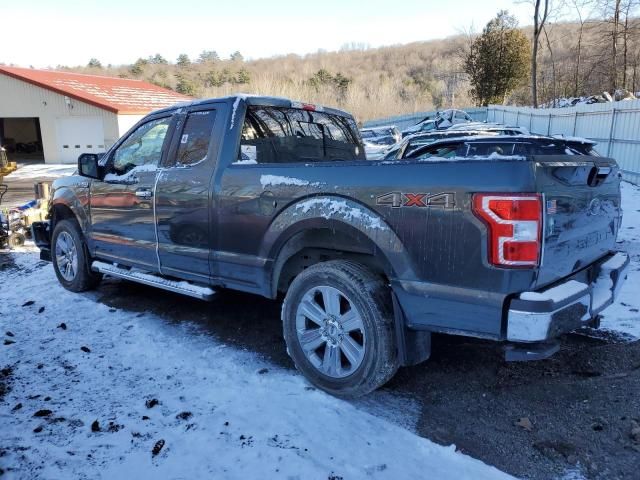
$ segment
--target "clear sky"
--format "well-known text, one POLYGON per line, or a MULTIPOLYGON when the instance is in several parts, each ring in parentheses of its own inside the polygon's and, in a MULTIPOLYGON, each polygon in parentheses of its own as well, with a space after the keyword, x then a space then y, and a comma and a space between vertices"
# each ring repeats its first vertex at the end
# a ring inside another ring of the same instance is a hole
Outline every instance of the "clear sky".
POLYGON ((179 53, 186 53, 194 59, 202 50, 216 50, 223 58, 238 49, 246 58, 258 58, 291 53, 304 54, 320 50, 336 50, 346 43, 353 42, 365 43, 373 47, 439 38, 455 34, 474 25, 478 31, 501 9, 507 9, 516 15, 522 25, 530 24, 532 6, 509 0, 230 0, 225 1, 207 0, 0 0, 0 62, 39 67, 61 65, 83 65, 93 56, 105 64, 133 63, 137 58, 159 53, 173 62, 179 53))

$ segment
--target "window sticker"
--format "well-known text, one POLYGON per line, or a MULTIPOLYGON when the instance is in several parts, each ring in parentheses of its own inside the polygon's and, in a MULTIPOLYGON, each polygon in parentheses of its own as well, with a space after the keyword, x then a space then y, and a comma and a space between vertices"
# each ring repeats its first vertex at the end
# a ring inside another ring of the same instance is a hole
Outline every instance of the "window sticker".
POLYGON ((186 144, 188 141, 189 134, 183 134, 181 138, 181 144, 186 144))
POLYGON ((241 159, 244 160, 257 160, 257 147, 254 145, 241 145, 241 159))

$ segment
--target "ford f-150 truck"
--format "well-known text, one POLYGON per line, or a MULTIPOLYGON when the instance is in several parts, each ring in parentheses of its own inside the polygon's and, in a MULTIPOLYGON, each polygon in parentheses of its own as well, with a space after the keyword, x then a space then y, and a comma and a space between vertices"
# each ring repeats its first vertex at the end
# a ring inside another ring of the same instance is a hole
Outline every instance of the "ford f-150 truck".
POLYGON ((507 360, 543 359, 558 349, 558 336, 584 326, 597 326, 599 313, 612 302, 624 279, 629 256, 614 249, 621 218, 619 169, 614 160, 597 156, 590 148, 574 148, 565 140, 540 137, 468 137, 418 149, 412 159, 367 161, 353 117, 339 110, 270 97, 236 96, 182 104, 154 112, 142 120, 103 155, 82 154, 78 161, 78 174, 54 181, 48 221, 34 224, 33 233, 43 259, 52 260, 59 283, 77 293, 97 286, 104 274, 208 300, 220 286, 276 299, 282 297, 283 336, 295 365, 314 385, 344 398, 366 394, 388 381, 401 365, 414 365, 429 358, 432 331, 504 341, 507 360))

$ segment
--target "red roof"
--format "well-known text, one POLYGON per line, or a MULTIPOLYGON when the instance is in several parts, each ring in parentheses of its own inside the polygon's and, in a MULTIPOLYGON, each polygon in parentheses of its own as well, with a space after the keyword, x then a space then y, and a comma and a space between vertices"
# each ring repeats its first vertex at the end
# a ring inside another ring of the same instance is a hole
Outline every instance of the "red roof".
POLYGON ((191 98, 167 89, 139 80, 81 74, 68 72, 48 70, 41 70, 4 66, 0 65, 0 73, 25 81, 32 84, 81 101, 118 114, 142 114, 177 103, 191 100, 191 98))

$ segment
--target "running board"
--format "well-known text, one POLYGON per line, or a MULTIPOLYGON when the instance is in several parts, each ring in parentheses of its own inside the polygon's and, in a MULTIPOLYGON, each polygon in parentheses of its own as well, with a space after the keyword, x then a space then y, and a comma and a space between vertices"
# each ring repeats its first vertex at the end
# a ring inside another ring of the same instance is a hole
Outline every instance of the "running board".
POLYGON ((207 286, 199 285, 184 281, 166 279, 157 275, 150 274, 135 270, 119 267, 115 265, 98 261, 92 262, 92 270, 103 274, 109 276, 120 278, 185 295, 204 300, 211 300, 216 291, 207 286))

